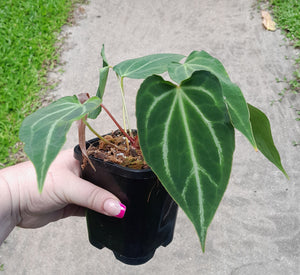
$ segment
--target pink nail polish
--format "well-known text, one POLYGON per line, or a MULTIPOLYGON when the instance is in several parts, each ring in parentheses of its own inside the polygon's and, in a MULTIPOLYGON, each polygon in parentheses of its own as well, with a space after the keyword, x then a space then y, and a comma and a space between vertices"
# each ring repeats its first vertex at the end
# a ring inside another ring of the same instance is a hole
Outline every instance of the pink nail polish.
POLYGON ((116 200, 112 199, 107 199, 109 200, 106 200, 103 207, 104 207, 104 213, 109 216, 113 216, 119 218, 123 218, 125 214, 126 208, 126 206, 120 202, 116 200))
POLYGON ((126 206, 124 204, 120 203, 120 213, 114 217, 121 218, 123 218, 125 214, 126 210, 126 206))

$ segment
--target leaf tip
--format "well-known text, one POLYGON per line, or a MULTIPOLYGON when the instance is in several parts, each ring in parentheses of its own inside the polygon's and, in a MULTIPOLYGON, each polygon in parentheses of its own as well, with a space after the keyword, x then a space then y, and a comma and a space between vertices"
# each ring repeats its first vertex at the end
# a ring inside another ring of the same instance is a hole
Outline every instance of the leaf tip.
POLYGON ((286 178, 287 180, 291 180, 290 179, 286 171, 283 169, 282 172, 286 178))
POLYGON ((43 184, 44 186, 43 182, 38 182, 38 188, 39 194, 41 194, 43 189, 43 184))
POLYGON ((203 245, 201 242, 201 247, 202 253, 205 253, 205 242, 203 245))
POLYGON ((205 249, 206 237, 207 233, 207 229, 206 227, 203 231, 202 229, 199 235, 200 242, 201 246, 202 252, 205 253, 205 249))

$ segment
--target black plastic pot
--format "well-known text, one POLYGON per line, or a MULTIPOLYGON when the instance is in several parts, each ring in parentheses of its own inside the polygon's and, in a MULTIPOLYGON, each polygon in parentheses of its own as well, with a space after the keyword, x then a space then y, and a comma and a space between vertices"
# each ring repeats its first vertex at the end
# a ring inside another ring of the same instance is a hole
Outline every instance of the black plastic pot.
MULTIPOLYGON (((90 243, 100 249, 106 247, 113 251, 116 258, 125 264, 136 265, 142 264, 150 260, 159 246, 166 246, 172 241, 178 208, 176 204, 163 187, 151 169, 138 170, 126 168, 119 165, 91 157, 91 160, 96 168, 95 172, 88 164, 82 172, 82 178, 91 182, 115 194, 127 208, 124 218, 120 219, 113 217, 109 217, 88 209, 86 216, 90 243)), ((78 145, 74 149, 74 155, 82 164, 82 158, 81 151, 78 145)), ((97 144, 98 139, 94 139, 87 142, 87 147, 91 144, 97 144)))

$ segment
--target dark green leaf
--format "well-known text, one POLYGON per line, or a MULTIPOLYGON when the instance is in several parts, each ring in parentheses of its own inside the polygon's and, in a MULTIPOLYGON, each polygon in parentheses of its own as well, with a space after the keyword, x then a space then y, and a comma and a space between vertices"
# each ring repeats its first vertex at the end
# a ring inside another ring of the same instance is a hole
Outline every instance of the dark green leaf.
POLYGON ((224 97, 225 102, 227 106, 229 113, 233 126, 246 136, 246 137, 256 150, 256 144, 253 135, 249 118, 249 113, 246 102, 242 93, 239 87, 233 83, 231 81, 228 75, 221 62, 207 53, 203 51, 194 51, 189 55, 184 64, 178 63, 174 63, 169 64, 168 72, 172 80, 178 83, 178 84, 192 75, 192 73, 198 70, 203 70, 208 71, 215 75, 219 79, 224 97))
POLYGON ((197 71, 187 80, 182 83, 179 87, 169 82, 165 81, 160 76, 151 76, 144 81, 138 92, 136 106, 138 133, 142 151, 146 161, 157 175, 166 189, 188 216, 196 228, 203 250, 205 246, 206 233, 224 193, 230 176, 234 146, 234 130, 230 121, 224 101, 220 83, 216 77, 207 71, 197 71))
POLYGON ((268 119, 264 113, 248 103, 248 107, 250 112, 250 119, 254 135, 258 148, 265 157, 270 161, 288 178, 288 176, 282 165, 280 156, 274 144, 271 131, 270 123, 268 119))
POLYGON ((174 62, 169 64, 168 72, 172 80, 173 80, 179 84, 184 80, 191 76, 194 71, 201 70, 205 70, 210 72, 216 76, 223 81, 226 80, 230 80, 228 75, 226 71, 221 62, 204 51, 193 51, 187 58, 184 64, 174 62))
POLYGON ((172 62, 178 62, 185 56, 177 54, 155 54, 133 59, 124 61, 113 67, 113 70, 121 77, 125 77, 137 79, 143 79, 154 74, 160 74, 166 72, 168 68, 168 64, 172 62))
POLYGON ((76 96, 68 96, 60 99, 44 108, 40 109, 25 119, 22 124, 19 135, 20 138, 25 144, 24 150, 34 165, 36 170, 39 190, 42 191, 42 190, 46 175, 50 165, 56 157, 66 140, 66 135, 73 121, 80 119, 99 106, 101 100, 97 97, 92 97, 83 104, 80 103, 76 96))

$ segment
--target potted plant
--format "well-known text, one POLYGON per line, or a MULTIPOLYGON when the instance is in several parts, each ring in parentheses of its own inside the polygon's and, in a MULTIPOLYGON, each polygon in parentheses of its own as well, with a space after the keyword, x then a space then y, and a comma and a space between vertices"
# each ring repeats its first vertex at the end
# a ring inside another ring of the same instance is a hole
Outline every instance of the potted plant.
MULTIPOLYGON (((118 248, 113 244, 103 244, 104 240, 91 241, 91 235, 98 234, 89 229, 91 242, 98 247, 107 246, 113 250, 117 258, 129 264, 139 264, 150 259, 159 245, 167 245, 172 239, 177 208, 173 200, 181 207, 193 224, 204 252, 206 233, 226 189, 229 180, 235 143, 235 129, 239 130, 249 141, 256 151, 260 152, 288 177, 282 165, 279 154, 273 142, 269 121, 263 112, 246 102, 242 93, 238 86, 232 83, 221 62, 203 51, 195 51, 186 57, 178 54, 155 54, 124 61, 111 67, 106 59, 103 46, 101 53, 103 65, 100 71, 100 80, 96 96, 90 97, 86 94, 70 97, 64 97, 32 114, 25 119, 20 130, 20 138, 25 144, 24 150, 36 168, 39 189, 41 192, 48 168, 61 149, 66 139, 67 132, 74 121, 79 121, 79 145, 75 149, 75 157, 81 161, 83 172, 83 177, 106 188, 117 195, 121 201, 129 202, 136 206, 127 211, 124 220, 136 220, 134 211, 140 208, 142 212, 152 213, 160 221, 150 222, 160 228, 164 228, 161 224, 167 225, 168 229, 150 249, 134 247, 140 242, 154 243, 152 237, 158 233, 149 233, 149 239, 142 238, 132 240, 118 248), (114 71, 120 84, 123 106, 123 127, 119 125, 103 104, 102 100, 108 76, 110 70, 114 71), (129 126, 123 82, 125 78, 143 79, 136 97, 136 109, 137 131, 133 131, 129 126), (103 109, 111 116, 120 130, 113 135, 102 136, 94 132, 86 118, 95 119, 103 109), (120 168, 119 164, 112 164, 112 160, 106 161, 100 160, 100 166, 104 166, 104 172, 95 164, 104 156, 99 147, 108 148, 112 156, 121 155, 125 161, 132 160, 132 154, 136 157, 133 162, 139 163, 138 168, 147 164, 151 169, 137 170, 130 168, 120 168), (149 196, 158 192, 164 200, 159 202, 155 199, 150 203, 159 206, 155 211, 134 203, 138 197, 147 197, 145 204, 149 204, 149 196), (134 194, 136 190, 141 189, 144 176, 140 176, 141 171, 146 173, 145 195, 134 195, 131 202, 128 192, 134 194), (97 135, 99 139, 86 142, 84 132, 86 126, 97 135), (138 174, 138 185, 127 173, 138 174), (123 256, 127 248, 138 253, 123 256), (160 74, 167 74, 171 80, 165 80, 160 74), (125 186, 118 185, 125 178, 125 186), (165 221, 161 216, 171 215, 165 221), (163 215, 155 213, 163 211, 163 215)), ((122 239, 126 235, 135 235, 130 228, 112 219, 88 211, 87 217, 88 223, 93 224, 100 230, 114 232, 114 227, 124 228, 122 239), (103 219, 109 219, 107 224, 103 219), (95 218, 103 221, 92 220, 95 218)), ((112 238, 109 232, 104 238, 112 238)))

